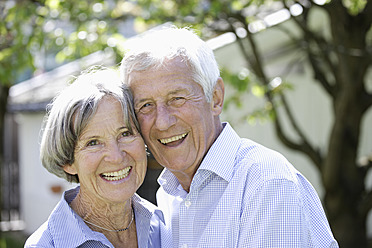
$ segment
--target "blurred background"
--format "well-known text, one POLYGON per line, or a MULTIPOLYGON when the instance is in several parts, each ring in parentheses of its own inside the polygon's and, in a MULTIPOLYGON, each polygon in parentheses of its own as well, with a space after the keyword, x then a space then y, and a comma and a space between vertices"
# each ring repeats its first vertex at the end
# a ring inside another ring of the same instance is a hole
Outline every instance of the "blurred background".
MULTIPOLYGON (((304 0, 298 1, 276 0, 134 0, 130 1, 118 0, 95 1, 91 0, 0 0, 0 125, 0 248, 11 247, 23 247, 25 239, 45 221, 65 190, 74 186, 50 174, 43 168, 39 159, 40 130, 45 112, 45 107, 60 90, 66 87, 71 76, 92 65, 117 66, 130 44, 142 33, 169 25, 186 26, 194 29, 213 48, 226 85, 225 107, 221 119, 231 123, 241 137, 249 138, 284 154, 293 165, 309 179, 320 196, 333 232, 341 247, 371 247, 372 231, 372 180, 370 170, 372 163, 372 2, 365 0, 304 0)), ((155 160, 149 159, 147 178, 137 193, 155 203, 156 179, 162 169, 155 160)))

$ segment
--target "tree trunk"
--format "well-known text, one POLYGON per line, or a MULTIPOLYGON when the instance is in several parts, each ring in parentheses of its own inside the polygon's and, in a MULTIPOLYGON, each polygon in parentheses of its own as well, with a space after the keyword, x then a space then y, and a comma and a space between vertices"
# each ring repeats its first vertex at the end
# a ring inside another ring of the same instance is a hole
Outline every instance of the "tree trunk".
POLYGON ((367 247, 366 226, 366 214, 362 212, 359 204, 364 193, 364 182, 366 174, 364 170, 357 166, 357 151, 359 142, 361 121, 364 112, 362 107, 358 104, 357 95, 356 93, 345 90, 335 99, 334 111, 335 117, 333 128, 330 137, 328 152, 322 172, 326 195, 324 201, 330 223, 334 234, 339 243, 344 248, 367 247))
POLYGON ((7 105, 7 101, 9 93, 9 86, 5 84, 0 84, 0 223, 1 221, 1 217, 3 202, 3 194, 2 189, 3 191, 2 184, 2 171, 4 159, 4 153, 3 155, 4 149, 4 124, 5 116, 7 105))
POLYGON ((336 59, 332 67, 336 70, 332 71, 334 89, 333 93, 334 121, 329 139, 327 155, 321 172, 326 194, 324 200, 325 206, 330 224, 336 239, 342 248, 368 247, 366 227, 367 212, 362 202, 365 194, 365 180, 367 171, 357 165, 358 155, 358 149, 361 132, 361 124, 363 116, 368 107, 363 101, 365 77, 370 65, 369 55, 365 53, 367 33, 371 24, 365 21, 369 14, 364 13, 356 16, 350 15, 348 11, 343 5, 341 1, 333 1, 324 6, 329 15, 332 40, 329 44, 336 59))

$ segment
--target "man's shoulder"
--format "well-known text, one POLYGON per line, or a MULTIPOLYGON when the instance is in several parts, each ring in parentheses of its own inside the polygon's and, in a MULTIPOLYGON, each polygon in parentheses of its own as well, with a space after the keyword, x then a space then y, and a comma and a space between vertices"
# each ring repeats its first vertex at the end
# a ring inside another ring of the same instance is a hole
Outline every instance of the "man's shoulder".
POLYGON ((276 151, 269 148, 248 138, 240 137, 230 125, 227 122, 224 126, 224 129, 221 135, 220 139, 215 142, 216 143, 220 142, 222 144, 218 145, 224 150, 229 150, 229 154, 233 153, 235 157, 235 164, 243 160, 245 162, 249 161, 251 163, 260 163, 258 164, 267 163, 274 160, 277 163, 286 163, 288 162, 285 157, 276 151))
POLYGON ((243 158, 250 158, 255 161, 260 162, 264 162, 270 160, 275 160, 283 162, 286 162, 286 158, 283 155, 276 151, 256 142, 252 140, 245 138, 241 138, 240 141, 240 145, 238 150, 237 155, 243 158))
POLYGON ((238 169, 246 171, 247 176, 255 174, 255 177, 258 177, 265 181, 273 179, 281 179, 294 180, 294 177, 298 172, 294 167, 283 155, 276 151, 268 148, 249 139, 241 138, 241 144, 236 155, 235 162, 238 169))

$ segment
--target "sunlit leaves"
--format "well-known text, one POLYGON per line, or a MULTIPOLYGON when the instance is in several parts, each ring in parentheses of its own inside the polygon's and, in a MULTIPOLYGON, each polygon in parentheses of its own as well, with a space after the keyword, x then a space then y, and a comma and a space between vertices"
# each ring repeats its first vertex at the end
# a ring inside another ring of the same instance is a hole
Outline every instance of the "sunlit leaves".
POLYGON ((60 1, 61 0, 46 0, 45 2, 45 6, 48 7, 48 8, 54 10, 52 9, 57 9, 59 7, 60 1))
POLYGON ((32 28, 35 18, 32 13, 35 13, 35 6, 26 6, 26 3, 21 2, 17 5, 15 4, 11 5, 4 2, 2 3, 2 11, 1 15, 2 19, 0 26, 0 83, 10 85, 14 83, 13 79, 23 70, 27 68, 32 68, 32 61, 33 59, 29 49, 25 48, 32 46, 34 42, 34 40, 39 41, 38 39, 34 39, 34 29, 36 33, 40 33, 40 30, 32 28))
MULTIPOLYGON (((224 19, 226 25, 230 17, 243 12, 250 13, 241 25, 250 24, 255 21, 254 15, 249 11, 253 9, 258 12, 259 7, 252 7, 258 4, 266 4, 281 1, 269 0, 140 0, 135 1, 127 0, 114 0, 110 1, 98 0, 93 1, 79 0, 72 1, 66 0, 50 0, 38 1, 25 0, 21 1, 1 1, 2 10, 0 28, 0 63, 3 72, 0 76, 0 80, 14 80, 26 68, 34 68, 34 54, 42 51, 47 54, 56 54, 56 58, 60 62, 77 58, 99 50, 109 49, 121 54, 124 49, 122 45, 125 38, 122 34, 123 23, 128 19, 132 20, 134 30, 140 33, 155 25, 167 22, 172 22, 181 26, 191 26, 199 30, 202 37, 206 38, 212 36, 211 25, 223 22, 215 22, 224 19)), ((343 0, 343 4, 353 13, 359 13, 365 6, 367 0, 343 0)), ((266 89, 256 86, 252 86, 248 89, 258 95, 263 95, 266 89)), ((236 84, 238 88, 243 91, 247 84, 236 84)), ((224 28, 230 28, 228 24, 224 28)))
MULTIPOLYGON (((224 109, 226 109, 233 105, 239 108, 245 107, 244 103, 244 99, 248 97, 253 97, 264 100, 265 95, 269 94, 275 104, 280 105, 280 99, 279 95, 284 93, 285 91, 293 89, 292 85, 279 77, 273 78, 268 85, 263 85, 249 69, 245 68, 235 74, 225 68, 221 68, 221 76, 226 84, 231 86, 234 93, 226 96, 224 109)), ((271 102, 266 101, 266 103, 261 107, 249 112, 244 118, 247 121, 251 124, 255 124, 257 122, 263 122, 274 118, 274 114, 273 107, 271 102)))
POLYGON ((254 96, 259 97, 264 97, 265 93, 265 87, 261 85, 257 84, 255 85, 253 85, 251 91, 254 96))
POLYGON ((251 125, 256 125, 258 121, 258 123, 264 123, 267 121, 272 121, 275 117, 275 115, 273 109, 272 104, 268 102, 266 102, 262 108, 260 108, 256 109, 251 112, 250 112, 245 116, 245 120, 251 125))
MULTIPOLYGON (((367 3, 368 0, 342 0, 342 4, 346 7, 350 14, 355 15, 356 15, 362 11, 367 3)), ((333 1, 340 1, 338 0, 314 0, 315 3, 319 5, 323 5, 331 3, 333 1)))
POLYGON ((88 1, 79 0, 75 1, 56 0, 36 1, 25 0, 23 1, 5 1, 0 3, 3 10, 1 14, 2 21, 0 25, 0 82, 10 84, 15 83, 16 79, 26 69, 31 71, 35 69, 35 65, 40 66, 40 62, 35 60, 37 54, 56 54, 56 61, 60 63, 78 58, 100 50, 109 50, 122 55, 124 50, 122 46, 125 39, 119 29, 121 24, 125 21, 128 16, 133 16, 126 10, 119 13, 116 8, 116 3, 124 3, 129 1, 120 1, 114 0, 109 2, 104 0, 88 1))
POLYGON ((343 2, 344 6, 348 9, 351 14, 356 15, 363 10, 367 2, 367 0, 343 0, 343 2))

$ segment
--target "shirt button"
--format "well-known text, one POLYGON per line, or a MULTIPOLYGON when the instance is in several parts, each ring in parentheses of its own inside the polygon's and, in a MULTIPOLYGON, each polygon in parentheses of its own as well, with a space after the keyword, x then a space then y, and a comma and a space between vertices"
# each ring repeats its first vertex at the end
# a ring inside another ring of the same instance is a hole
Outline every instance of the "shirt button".
POLYGON ((180 247, 183 248, 188 248, 188 245, 186 244, 184 244, 180 247))
MULTIPOLYGON (((191 201, 190 200, 186 200, 185 203, 185 204, 186 207, 190 207, 191 205, 191 201)), ((186 244, 186 246, 187 246, 187 245, 186 244)))

